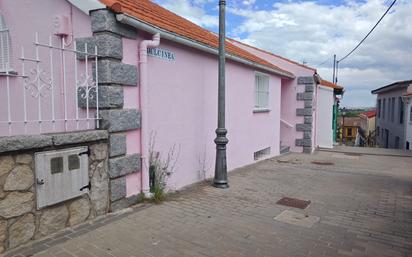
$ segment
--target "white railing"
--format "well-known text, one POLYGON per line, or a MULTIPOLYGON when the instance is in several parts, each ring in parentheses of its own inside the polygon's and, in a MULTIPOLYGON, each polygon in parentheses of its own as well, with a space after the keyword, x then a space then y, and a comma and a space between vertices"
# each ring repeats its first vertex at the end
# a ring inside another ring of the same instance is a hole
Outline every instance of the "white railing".
POLYGON ((294 126, 290 123, 283 119, 280 119, 280 121, 288 127, 290 128, 294 128, 294 126))
POLYGON ((67 44, 64 37, 49 36, 48 43, 41 43, 36 32, 31 54, 27 54, 24 48, 21 49, 21 56, 19 60, 20 71, 12 71, 8 63, 5 73, 0 74, 0 136, 27 134, 36 134, 71 131, 98 128, 99 122, 98 71, 97 63, 98 57, 97 46, 94 47, 93 53, 89 53, 87 44, 84 45, 84 51, 77 50, 75 40, 67 44))

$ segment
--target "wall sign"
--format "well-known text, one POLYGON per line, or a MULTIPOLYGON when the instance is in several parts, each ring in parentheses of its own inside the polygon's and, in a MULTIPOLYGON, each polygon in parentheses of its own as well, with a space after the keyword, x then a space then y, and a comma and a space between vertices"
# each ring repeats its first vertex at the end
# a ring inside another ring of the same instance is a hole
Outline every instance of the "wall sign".
POLYGON ((164 49, 160 48, 148 48, 147 50, 147 54, 150 56, 156 57, 164 60, 173 61, 175 60, 175 53, 169 50, 164 49))

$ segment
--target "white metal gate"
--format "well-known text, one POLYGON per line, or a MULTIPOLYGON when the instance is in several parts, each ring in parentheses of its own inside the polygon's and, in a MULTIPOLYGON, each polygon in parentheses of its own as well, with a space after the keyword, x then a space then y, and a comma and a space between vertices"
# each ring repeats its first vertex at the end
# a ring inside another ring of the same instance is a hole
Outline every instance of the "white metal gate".
POLYGON ((64 37, 50 36, 47 44, 40 42, 38 34, 36 33, 32 49, 26 52, 24 48, 21 49, 21 55, 14 67, 7 66, 5 74, 0 74, 0 136, 26 134, 36 134, 91 129, 98 128, 99 113, 98 80, 98 54, 96 45, 93 52, 88 51, 88 45, 84 44, 84 51, 79 51, 74 40, 67 42, 64 37), (15 68, 14 72, 11 68, 15 68))

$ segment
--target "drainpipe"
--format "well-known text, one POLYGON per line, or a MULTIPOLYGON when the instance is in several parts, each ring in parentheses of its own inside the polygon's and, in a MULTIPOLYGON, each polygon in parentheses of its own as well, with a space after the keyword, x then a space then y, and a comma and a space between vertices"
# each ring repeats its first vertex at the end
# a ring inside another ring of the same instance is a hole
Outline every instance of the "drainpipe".
POLYGON ((160 33, 153 34, 152 40, 144 40, 140 42, 138 52, 138 63, 140 80, 140 84, 139 105, 141 116, 140 143, 140 150, 142 158, 141 183, 141 190, 148 198, 150 195, 149 177, 148 148, 149 141, 148 124, 148 117, 147 113, 148 107, 148 99, 147 66, 147 48, 151 47, 155 47, 159 45, 160 41, 160 33))
POLYGON ((318 75, 316 71, 314 74, 315 87, 314 85, 315 95, 315 112, 314 118, 312 122, 314 125, 314 136, 313 134, 314 149, 318 148, 317 135, 317 117, 319 113, 319 109, 318 107, 319 103, 318 96, 318 89, 321 79, 319 75, 318 75))

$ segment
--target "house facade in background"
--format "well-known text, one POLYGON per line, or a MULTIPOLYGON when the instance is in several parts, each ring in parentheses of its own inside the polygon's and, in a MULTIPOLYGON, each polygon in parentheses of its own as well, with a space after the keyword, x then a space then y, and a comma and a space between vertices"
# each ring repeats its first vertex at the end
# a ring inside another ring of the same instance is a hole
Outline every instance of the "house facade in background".
POLYGON ((407 105, 404 96, 406 94, 408 86, 412 83, 412 79, 407 81, 401 81, 390 84, 372 91, 372 94, 377 94, 377 101, 376 108, 377 112, 376 121, 376 130, 377 146, 385 148, 406 149, 406 135, 408 126, 406 116, 407 110, 406 112, 407 105))
POLYGON ((349 146, 354 146, 358 133, 358 128, 362 127, 361 126, 362 121, 360 117, 339 117, 339 123, 342 130, 343 131, 339 134, 341 135, 340 141, 349 146))
POLYGON ((359 116, 361 119, 361 128, 365 131, 365 135, 367 136, 374 132, 376 127, 376 110, 370 110, 372 111, 367 111, 360 114, 359 116))
POLYGON ((364 134, 365 144, 368 146, 375 146, 376 144, 376 110, 369 110, 358 115, 361 119, 361 124, 360 126, 364 134))
POLYGON ((311 152, 317 147, 332 148, 336 138, 336 122, 338 101, 337 96, 343 94, 343 87, 322 79, 317 73, 316 69, 296 62, 283 57, 232 39, 230 39, 230 42, 273 64, 286 69, 296 75, 298 79, 290 80, 282 80, 281 101, 281 129, 281 149, 287 148, 294 152, 311 152), (311 83, 307 85, 298 77, 314 77, 316 86, 311 83), (296 105, 296 109, 290 107, 296 105))
MULTIPOLYGON (((214 141, 217 117, 217 55, 218 39, 216 35, 163 8, 148 0, 102 0, 74 1, 62 0, 22 1, 2 0, 0 4, 1 53, 0 64, 0 233, 0 252, 103 214, 121 209, 136 203, 142 193, 148 195, 150 189, 149 172, 149 157, 154 155, 166 159, 172 154, 174 170, 168 174, 167 182, 169 189, 178 189, 184 186, 213 176, 215 149, 214 141), (24 20, 16 14, 16 10, 29 10, 24 20), (23 227, 27 233, 19 233, 23 227)), ((226 43, 227 54, 226 73, 226 125, 228 129, 227 163, 230 170, 267 158, 279 155, 282 149, 289 147, 292 151, 311 153, 318 144, 317 131, 323 131, 324 114, 331 119, 334 101, 332 90, 319 86, 320 80, 316 70, 228 39, 226 43)), ((325 130, 331 138, 331 120, 328 120, 325 130)))
POLYGON ((319 83, 316 97, 317 101, 317 106, 319 114, 317 117, 316 142, 316 147, 328 148, 332 148, 334 143, 336 143, 337 127, 337 120, 339 100, 338 96, 343 97, 344 88, 343 87, 333 83, 326 80, 321 79, 320 83, 319 83))

